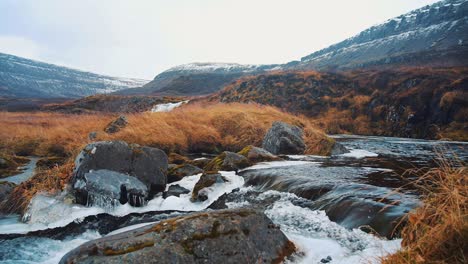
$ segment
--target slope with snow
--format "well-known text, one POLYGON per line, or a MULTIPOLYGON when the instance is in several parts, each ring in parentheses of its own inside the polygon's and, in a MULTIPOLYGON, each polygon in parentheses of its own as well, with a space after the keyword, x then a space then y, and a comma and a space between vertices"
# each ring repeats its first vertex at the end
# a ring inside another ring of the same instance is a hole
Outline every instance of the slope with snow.
POLYGON ((0 53, 0 97, 59 98, 73 98, 113 92, 123 89, 143 86, 148 81, 139 79, 121 78, 102 75, 36 61, 7 54, 0 53))

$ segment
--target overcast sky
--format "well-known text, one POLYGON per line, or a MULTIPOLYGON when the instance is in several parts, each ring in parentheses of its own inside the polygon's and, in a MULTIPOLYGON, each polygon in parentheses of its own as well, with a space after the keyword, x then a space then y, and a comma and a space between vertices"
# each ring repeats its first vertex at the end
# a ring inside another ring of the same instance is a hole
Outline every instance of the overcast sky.
POLYGON ((52 63, 109 75, 152 79, 156 74, 176 65, 193 62, 231 62, 254 64, 284 63, 301 57, 351 36, 371 26, 414 9, 436 2, 436 0, 231 0, 9 0, 0 0, 0 52, 8 53, 52 63))

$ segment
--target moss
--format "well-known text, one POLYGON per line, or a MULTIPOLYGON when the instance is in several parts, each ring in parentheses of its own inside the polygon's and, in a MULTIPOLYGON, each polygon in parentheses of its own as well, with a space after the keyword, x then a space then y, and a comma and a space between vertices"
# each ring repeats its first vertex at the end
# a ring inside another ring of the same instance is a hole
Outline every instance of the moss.
POLYGON ((237 153, 244 156, 247 158, 248 158, 248 153, 251 151, 252 147, 251 145, 245 147, 240 151, 237 153))
POLYGON ((125 249, 116 250, 109 248, 105 249, 103 253, 105 254, 103 255, 110 256, 121 255, 129 253, 140 250, 147 247, 151 247, 154 246, 154 241, 143 241, 143 242, 124 248, 125 249))
POLYGON ((217 171, 221 170, 225 157, 226 159, 226 155, 224 152, 222 153, 213 159, 205 166, 204 170, 207 171, 217 171))

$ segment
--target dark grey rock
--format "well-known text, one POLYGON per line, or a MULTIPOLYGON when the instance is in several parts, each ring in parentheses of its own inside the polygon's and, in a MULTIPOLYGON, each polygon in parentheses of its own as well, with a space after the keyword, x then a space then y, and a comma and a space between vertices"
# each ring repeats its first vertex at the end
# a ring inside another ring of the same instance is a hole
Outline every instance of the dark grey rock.
POLYGON ((274 155, 265 149, 253 146, 247 146, 242 150, 238 153, 246 157, 251 163, 262 162, 268 161, 281 160, 278 156, 274 155))
POLYGON ((203 201, 207 200, 208 197, 206 195, 203 191, 204 188, 209 187, 215 184, 216 183, 222 183, 226 182, 226 179, 219 173, 204 173, 200 178, 198 182, 196 183, 192 192, 192 196, 191 200, 192 202, 203 201))
POLYGON ((264 137, 262 147, 266 150, 276 155, 281 154, 303 154, 305 150, 305 144, 303 138, 303 133, 301 128, 278 121, 273 123, 272 127, 269 130, 264 137))
POLYGON ((200 174, 198 173, 203 173, 203 170, 198 167, 195 166, 190 164, 184 164, 182 165, 178 165, 174 167, 169 169, 167 177, 168 183, 170 183, 181 180, 183 177, 193 175, 200 174))
POLYGON ((155 224, 88 242, 66 254, 61 260, 61 264, 78 263, 158 263, 162 264, 195 263, 279 263, 295 251, 295 247, 275 224, 262 212, 245 209, 234 209, 198 213, 165 220, 155 224))
POLYGON ((341 144, 337 142, 336 141, 332 148, 331 153, 332 156, 337 155, 345 154, 351 152, 345 147, 341 144))
POLYGON ((104 130, 106 133, 110 134, 115 133, 119 131, 127 126, 128 122, 127 118, 125 116, 121 115, 115 120, 108 124, 104 130))
POLYGON ((143 206, 145 200, 148 196, 148 189, 146 185, 136 178, 128 175, 108 170, 93 170, 84 174, 84 178, 77 180, 72 187, 82 195, 87 195, 86 199, 89 206, 93 205, 102 206, 114 206, 119 203, 123 204, 128 203, 133 206, 143 206))
POLYGON ((88 134, 88 139, 92 141, 96 140, 97 138, 97 132, 95 131, 91 132, 88 134))
POLYGON ((233 152, 225 151, 210 161, 205 167, 205 171, 217 171, 221 170, 226 171, 237 171, 246 167, 250 165, 250 163, 248 159, 244 156, 233 152))
POLYGON ((181 194, 186 194, 190 193, 190 190, 187 189, 176 184, 177 185, 173 185, 169 186, 168 190, 163 193, 163 198, 165 199, 168 197, 173 196, 180 197, 181 194))
MULTIPOLYGON (((93 170, 107 170, 122 173, 136 178, 148 187, 149 199, 158 192, 162 192, 165 188, 166 184, 167 162, 167 156, 162 150, 146 147, 142 147, 135 145, 130 146, 126 142, 120 141, 102 141, 89 144, 85 147, 77 157, 75 161, 75 168, 71 184, 73 187, 79 181, 84 180, 85 174, 93 170)), ((77 202, 83 204, 87 205, 87 193, 82 193, 82 189, 75 189, 77 202)))
POLYGON ((8 164, 6 160, 2 158, 0 158, 0 168, 4 168, 8 166, 8 164))

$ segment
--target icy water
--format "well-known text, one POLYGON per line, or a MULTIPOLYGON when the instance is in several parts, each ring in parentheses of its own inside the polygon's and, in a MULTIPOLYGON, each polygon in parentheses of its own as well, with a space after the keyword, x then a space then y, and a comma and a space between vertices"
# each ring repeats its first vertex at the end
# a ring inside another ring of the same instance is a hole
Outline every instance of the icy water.
MULTIPOLYGON (((168 218, 194 211, 246 207, 262 209, 299 248, 300 252, 290 263, 317 263, 328 258, 333 263, 377 263, 379 257, 397 250, 400 246, 400 240, 394 237, 394 228, 400 217, 419 204, 417 192, 410 187, 406 187, 396 194, 395 189, 404 186, 408 181, 397 176, 408 169, 435 166, 436 152, 465 161, 468 157, 468 144, 463 142, 447 142, 379 137, 335 136, 351 153, 326 158, 314 156, 290 156, 287 161, 261 163, 241 171, 238 176, 233 172, 222 172, 229 182, 216 184, 208 189, 208 200, 202 203, 190 203, 190 194, 164 199, 160 196, 153 198, 145 207, 135 208, 125 205, 110 208, 88 207, 63 203, 64 194, 55 197, 39 196, 34 199, 27 214, 29 222, 21 223, 16 215, 0 218, 0 263, 57 263, 64 254, 84 242, 104 236, 133 229, 168 218)), ((175 183, 191 190, 201 175, 193 175, 175 183)))
POLYGON ((17 184, 19 184, 24 181, 29 179, 29 178, 33 176, 37 161, 40 159, 36 157, 29 157, 30 161, 24 166, 20 168, 22 171, 21 173, 16 175, 0 179, 0 181, 4 181, 11 182, 17 184))

